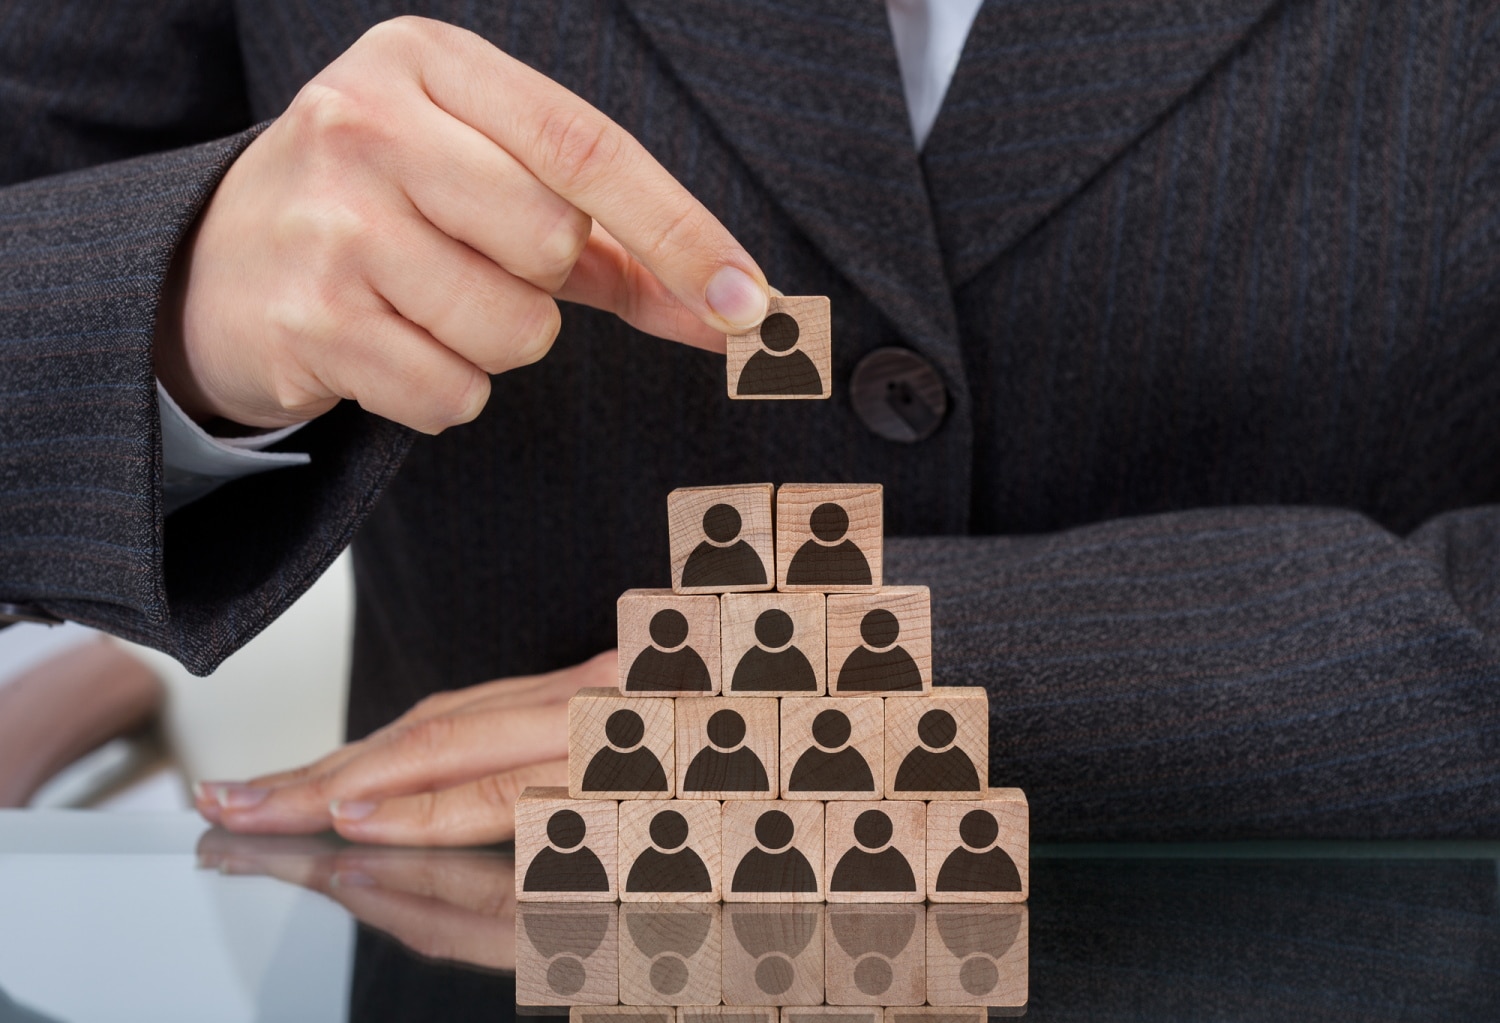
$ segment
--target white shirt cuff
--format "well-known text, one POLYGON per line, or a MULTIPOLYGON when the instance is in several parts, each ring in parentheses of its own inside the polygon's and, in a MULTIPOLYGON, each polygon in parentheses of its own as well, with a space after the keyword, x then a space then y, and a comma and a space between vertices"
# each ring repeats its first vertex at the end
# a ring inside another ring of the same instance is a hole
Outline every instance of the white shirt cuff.
POLYGON ((158 380, 157 390, 163 449, 165 511, 169 513, 206 495, 222 484, 238 478, 279 468, 310 464, 310 457, 304 453, 273 453, 262 450, 289 437, 306 424, 297 424, 277 430, 243 437, 215 438, 185 414, 158 380))

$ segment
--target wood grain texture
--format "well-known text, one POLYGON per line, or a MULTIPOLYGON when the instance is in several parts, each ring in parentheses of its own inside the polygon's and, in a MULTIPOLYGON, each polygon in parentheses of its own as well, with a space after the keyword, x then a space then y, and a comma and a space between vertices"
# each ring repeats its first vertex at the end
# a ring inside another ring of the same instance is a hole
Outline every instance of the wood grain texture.
POLYGON ((675 724, 674 701, 621 696, 616 688, 592 687, 579 690, 569 702, 569 793, 575 798, 663 799, 675 793, 675 724))
POLYGON ((882 584, 883 554, 883 488, 877 484, 785 484, 776 491, 776 536, 777 588, 784 591, 853 592, 879 589, 882 584))
POLYGON ((619 976, 620 1002, 629 1005, 718 1005, 721 998, 721 907, 717 904, 706 905, 632 904, 620 907, 619 976))
POLYGON ((611 800, 571 799, 562 787, 529 787, 522 792, 515 805, 516 900, 530 902, 615 902, 617 895, 618 804, 611 800))
POLYGON ((986 1023, 988 1014, 985 1008, 915 1006, 913 1007, 887 1007, 884 1013, 884 1023, 986 1023))
POLYGON ((826 1000, 830 1005, 897 1006, 922 1005, 926 998, 926 907, 915 905, 829 905, 826 912, 825 970, 826 1000))
POLYGON ((518 1006, 539 1008, 578 1005, 614 1005, 618 1003, 618 906, 605 903, 565 904, 520 903, 516 909, 516 994, 518 1006))
POLYGON ((696 594, 771 590, 775 583, 775 544, 772 507, 773 487, 772 483, 725 486, 682 488, 671 491, 667 499, 672 589, 681 594, 696 594))
POLYGON ((624 1006, 618 1005, 609 1007, 572 1007, 569 1012, 569 1023, 677 1023, 677 1010, 670 1006, 624 1006))
POLYGON ((721 809, 715 800, 677 799, 673 800, 632 800, 621 803, 619 819, 620 899, 628 903, 676 903, 719 902, 721 895, 721 809))
POLYGON ((885 700, 886 798, 937 800, 977 798, 987 786, 989 755, 988 693, 981 687, 936 687, 923 699, 892 697, 885 700))
POLYGON ((748 1006, 730 1005, 684 1007, 679 1008, 678 1023, 779 1023, 779 1008, 773 1005, 748 1006))
POLYGON ((885 786, 884 757, 884 700, 879 697, 848 698, 835 701, 825 698, 786 698, 780 701, 781 794, 784 799, 855 800, 880 799, 885 786))
POLYGON ((724 802, 722 815, 723 897, 726 902, 758 902, 803 903, 824 901, 824 803, 813 801, 739 800, 724 802))
POLYGON ((990 789, 980 800, 946 800, 929 802, 927 810, 927 898, 934 903, 1022 903, 1029 897, 1029 808, 1025 794, 1019 789, 990 789))
POLYGON ((784 903, 767 905, 724 905, 722 983, 723 1000, 726 1005, 816 1006, 824 1001, 825 961, 825 907, 818 905, 790 905, 784 903))
POLYGON ((1029 909, 1023 905, 930 905, 927 914, 927 1003, 936 1006, 981 1006, 1016 1009, 1026 1006, 1029 998, 1029 909))
POLYGON ((825 806, 825 889, 828 903, 898 903, 923 901, 926 889, 926 843, 925 839, 926 805, 919 801, 887 800, 879 801, 829 801, 825 806))
POLYGON ((743 800, 773 798, 779 790, 778 701, 773 698, 721 698, 682 698, 676 702, 677 792, 682 799, 743 800))
POLYGON ((883 1023, 883 1009, 875 1007, 822 1005, 807 1007, 783 1007, 781 1018, 782 1023, 883 1023))
POLYGON ((829 398, 832 392, 831 303, 826 296, 771 296, 766 319, 753 332, 726 336, 726 381, 728 397, 739 400, 816 400, 829 398))
POLYGON ((619 685, 621 693, 634 696, 666 697, 717 694, 721 689, 720 620, 719 599, 712 595, 682 595, 668 589, 632 589, 619 596, 617 603, 617 648, 619 652, 619 685))
POLYGON ((871 694, 921 696, 931 691, 933 684, 932 631, 930 590, 926 586, 888 587, 869 593, 832 594, 827 600, 828 676, 830 693, 838 696, 871 694))
POLYGON ((826 693, 826 602, 823 593, 771 593, 726 593, 720 599, 723 694, 728 695, 787 695, 810 696, 826 693))

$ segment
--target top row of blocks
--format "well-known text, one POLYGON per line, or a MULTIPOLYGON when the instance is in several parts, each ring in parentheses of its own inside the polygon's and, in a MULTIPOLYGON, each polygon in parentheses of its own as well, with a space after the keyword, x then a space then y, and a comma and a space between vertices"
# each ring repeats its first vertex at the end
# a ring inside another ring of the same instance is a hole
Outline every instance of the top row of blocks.
POLYGON ((766 484, 681 488, 668 495, 672 590, 685 595, 764 591, 853 592, 876 590, 882 586, 883 554, 883 488, 878 485, 766 484))

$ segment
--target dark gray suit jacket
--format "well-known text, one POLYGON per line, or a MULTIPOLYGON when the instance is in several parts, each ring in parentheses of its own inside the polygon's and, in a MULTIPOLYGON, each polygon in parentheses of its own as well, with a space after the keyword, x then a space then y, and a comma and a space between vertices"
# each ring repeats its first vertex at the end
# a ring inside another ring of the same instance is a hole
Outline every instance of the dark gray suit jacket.
POLYGON ((1500 13, 1494 0, 1119 0, 1107 3, 985 4, 925 153, 914 155, 883 6, 810 0, 437 0, 419 4, 342 0, 17 0, 1 5, 0 323, 0 596, 159 646, 204 672, 267 624, 353 539, 359 594, 351 733, 364 734, 430 691, 575 662, 613 643, 613 598, 627 587, 666 583, 666 490, 739 480, 884 482, 891 577, 934 587, 939 682, 987 685, 992 695, 992 781, 1029 789, 1039 838, 1291 835, 1495 835, 1500 824, 1500 509, 1500 195, 1500 13), (426 439, 344 406, 298 435, 313 465, 243 480, 163 521, 150 344, 161 277, 185 229, 256 121, 270 117, 369 25, 401 8, 467 25, 605 109, 715 211, 784 290, 832 296, 837 341, 832 402, 726 402, 722 359, 645 337, 604 315, 570 306, 556 350, 542 364, 497 378, 488 411, 474 424, 426 439), (886 344, 918 350, 943 374, 951 412, 931 440, 900 446, 871 435, 852 411, 846 380, 861 355, 886 344))

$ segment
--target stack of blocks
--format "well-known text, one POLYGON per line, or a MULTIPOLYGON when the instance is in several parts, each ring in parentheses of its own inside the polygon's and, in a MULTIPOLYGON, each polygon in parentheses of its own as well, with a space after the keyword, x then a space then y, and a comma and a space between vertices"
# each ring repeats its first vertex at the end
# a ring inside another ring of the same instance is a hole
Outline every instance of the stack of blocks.
POLYGON ((984 689, 934 687, 929 590, 882 586, 882 491, 879 485, 753 485, 676 489, 668 497, 672 589, 630 589, 618 601, 619 688, 582 689, 569 703, 569 788, 527 788, 516 807, 517 895, 522 901, 725 902, 1024 902, 1028 893, 1029 807, 1020 789, 988 789, 988 703, 984 689))

